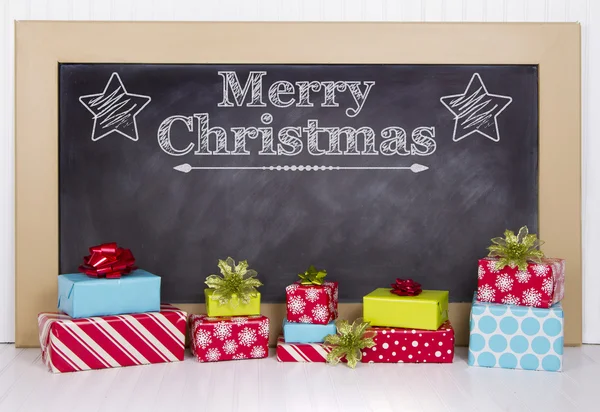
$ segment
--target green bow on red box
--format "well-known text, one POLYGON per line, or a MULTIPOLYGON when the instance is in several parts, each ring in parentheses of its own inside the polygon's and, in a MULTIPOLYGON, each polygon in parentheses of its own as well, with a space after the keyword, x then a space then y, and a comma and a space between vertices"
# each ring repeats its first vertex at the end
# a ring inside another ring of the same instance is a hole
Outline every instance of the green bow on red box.
POLYGON ((303 273, 297 274, 300 278, 300 284, 305 285, 322 285, 327 274, 326 270, 318 270, 312 265, 303 273))
POLYGON ((488 257, 499 258, 495 265, 496 269, 500 270, 507 266, 511 268, 519 267, 517 268, 523 271, 527 270, 528 265, 528 261, 540 263, 545 254, 539 248, 544 242, 538 239, 536 234, 529 234, 528 228, 525 226, 521 228, 516 236, 513 231, 507 229, 504 233, 504 238, 498 237, 491 239, 493 245, 488 247, 489 252, 488 257))

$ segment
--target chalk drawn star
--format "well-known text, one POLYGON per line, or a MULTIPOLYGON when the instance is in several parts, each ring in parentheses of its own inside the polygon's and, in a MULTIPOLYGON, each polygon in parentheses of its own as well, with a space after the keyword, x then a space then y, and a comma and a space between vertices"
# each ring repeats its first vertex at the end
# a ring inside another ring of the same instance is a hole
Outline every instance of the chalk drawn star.
POLYGON ((128 93, 123 84, 118 74, 115 71, 111 76, 102 93, 80 96, 79 101, 93 114, 94 124, 91 137, 92 141, 96 141, 114 132, 118 133, 134 141, 138 140, 138 133, 136 117, 141 111, 152 99, 148 96, 128 93))
POLYGON ((479 133, 497 143, 500 139, 500 135, 498 125, 497 117, 512 101, 511 97, 489 93, 481 79, 480 74, 474 73, 464 93, 460 94, 445 96, 440 98, 441 103, 454 115, 455 123, 453 135, 453 141, 456 142, 474 133, 479 133))

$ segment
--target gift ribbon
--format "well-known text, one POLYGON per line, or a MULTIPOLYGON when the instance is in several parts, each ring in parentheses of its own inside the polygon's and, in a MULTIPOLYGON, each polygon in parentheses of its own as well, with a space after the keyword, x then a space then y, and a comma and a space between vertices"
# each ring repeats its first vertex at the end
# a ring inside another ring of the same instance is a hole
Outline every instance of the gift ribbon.
POLYGON ((545 254, 539 248, 544 242, 537 238, 536 234, 529 234, 527 226, 521 227, 517 235, 512 231, 507 229, 504 233, 504 238, 498 237, 491 239, 492 245, 488 247, 489 252, 488 256, 498 259, 495 264, 496 270, 501 270, 506 266, 513 268, 517 267, 520 270, 527 270, 529 260, 530 262, 540 263, 545 254))
POLYGON ((119 278, 123 275, 129 274, 136 269, 134 256, 130 250, 117 246, 117 243, 106 243, 89 248, 90 255, 84 257, 84 264, 79 266, 79 271, 91 277, 98 278, 119 278))
POLYGON ((218 266, 222 276, 216 274, 212 274, 207 277, 205 282, 209 288, 214 290, 211 296, 211 300, 218 300, 220 305, 228 304, 232 307, 236 307, 240 302, 245 305, 250 303, 251 298, 260 296, 256 288, 264 285, 256 277, 258 273, 254 270, 249 268, 248 262, 244 260, 236 264, 233 258, 229 257, 225 260, 219 259, 218 266), (239 298, 237 300, 233 299, 235 297, 239 298))
POLYGON ((415 296, 419 295, 422 291, 421 284, 410 279, 401 279, 397 278, 394 284, 391 285, 392 288, 391 293, 401 296, 415 296))
POLYGON ((300 284, 305 285, 322 285, 327 274, 326 270, 318 270, 312 265, 303 273, 298 274, 300 280, 300 284))
POLYGON ((363 349, 375 346, 374 338, 377 334, 377 332, 369 328, 370 322, 363 322, 363 318, 358 318, 351 324, 346 320, 340 320, 336 321, 336 334, 327 335, 324 339, 324 343, 332 346, 331 350, 327 355, 327 363, 335 365, 339 363, 342 359, 346 360, 349 367, 354 368, 362 358, 363 349))

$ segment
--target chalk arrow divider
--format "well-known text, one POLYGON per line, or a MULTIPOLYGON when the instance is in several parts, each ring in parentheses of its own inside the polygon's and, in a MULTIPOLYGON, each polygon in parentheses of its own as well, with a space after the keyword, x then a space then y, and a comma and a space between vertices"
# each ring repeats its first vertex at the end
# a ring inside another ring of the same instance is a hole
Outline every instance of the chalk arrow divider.
POLYGON ((414 173, 419 173, 428 170, 429 167, 416 163, 409 166, 373 167, 332 166, 302 165, 298 166, 294 165, 290 166, 274 166, 228 167, 210 167, 192 166, 187 163, 183 163, 174 167, 175 170, 184 173, 188 173, 194 170, 249 170, 272 171, 329 171, 352 170, 409 170, 414 173))

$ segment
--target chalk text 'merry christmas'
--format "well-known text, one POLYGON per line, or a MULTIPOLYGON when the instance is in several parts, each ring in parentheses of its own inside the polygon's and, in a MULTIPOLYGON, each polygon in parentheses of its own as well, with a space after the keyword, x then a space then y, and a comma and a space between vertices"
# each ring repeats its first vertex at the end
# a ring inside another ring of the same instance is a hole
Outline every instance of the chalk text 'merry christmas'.
MULTIPOLYGON (((307 120, 306 127, 290 126, 281 128, 277 134, 277 142, 274 141, 273 127, 230 127, 230 132, 233 136, 233 148, 229 147, 227 130, 219 126, 210 127, 209 113, 196 113, 192 116, 174 115, 166 118, 159 127, 157 135, 160 148, 168 154, 175 156, 183 156, 195 149, 194 155, 251 155, 246 146, 247 139, 261 139, 261 148, 258 155, 274 155, 295 156, 302 152, 304 145, 302 134, 306 134, 306 145, 308 153, 315 156, 322 155, 413 155, 426 156, 431 154, 436 150, 435 127, 417 127, 412 131, 410 144, 405 130, 397 126, 386 127, 379 132, 382 140, 377 143, 374 129, 367 126, 356 128, 348 126, 342 127, 320 127, 316 118, 307 120), (184 148, 175 148, 171 141, 171 133, 173 125, 182 122, 189 132, 193 132, 196 124, 197 144, 190 143, 184 148), (208 147, 211 136, 215 138, 213 148, 208 147), (359 150, 359 136, 363 141, 363 148, 359 150), (341 143, 341 136, 345 136, 345 148, 341 143)), ((321 91, 322 100, 320 106, 326 108, 336 108, 340 105, 336 100, 337 93, 350 92, 356 107, 348 107, 344 113, 349 117, 355 117, 360 113, 375 82, 371 81, 298 81, 294 84, 285 80, 279 80, 272 83, 267 94, 268 100, 274 107, 285 108, 294 105, 298 107, 315 107, 312 98, 321 91)), ((219 71, 223 84, 223 95, 218 107, 229 108, 238 106, 257 107, 267 107, 263 95, 263 77, 267 75, 265 71, 250 72, 243 87, 235 71, 219 71)), ((273 116, 269 113, 264 113, 259 120, 266 126, 272 124, 273 116)))

